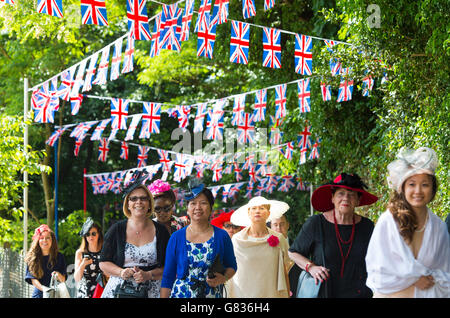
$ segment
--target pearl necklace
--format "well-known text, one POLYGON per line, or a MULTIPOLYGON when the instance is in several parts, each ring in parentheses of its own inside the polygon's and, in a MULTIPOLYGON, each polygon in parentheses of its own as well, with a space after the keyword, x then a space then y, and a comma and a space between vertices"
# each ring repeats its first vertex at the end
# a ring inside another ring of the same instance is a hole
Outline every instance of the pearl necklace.
POLYGON ((424 231, 427 224, 428 219, 429 217, 428 212, 423 226, 421 229, 416 229, 415 232, 422 232, 424 231))

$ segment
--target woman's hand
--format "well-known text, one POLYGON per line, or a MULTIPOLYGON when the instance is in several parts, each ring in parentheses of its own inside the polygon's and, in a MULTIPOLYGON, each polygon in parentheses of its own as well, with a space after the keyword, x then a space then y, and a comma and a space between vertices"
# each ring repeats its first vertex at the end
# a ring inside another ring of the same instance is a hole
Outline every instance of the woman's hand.
POLYGON ((225 283, 228 279, 223 275, 219 273, 214 273, 215 277, 213 278, 211 278, 207 277, 206 281, 209 286, 213 288, 225 283))
POLYGON ((425 290, 431 288, 435 284, 434 279, 431 275, 427 276, 421 276, 413 285, 419 289, 421 290, 425 290))
POLYGON ((125 268, 120 271, 120 277, 125 280, 128 279, 134 275, 135 271, 133 268, 125 268))
POLYGON ((315 280, 316 286, 318 283, 319 280, 321 283, 325 280, 326 281, 329 277, 329 270, 326 268, 321 266, 313 265, 313 264, 309 266, 308 271, 315 280))
POLYGON ((80 265, 83 269, 88 265, 92 264, 93 263, 93 259, 91 258, 89 258, 83 257, 80 265))
POLYGON ((137 284, 138 283, 142 283, 148 280, 152 279, 152 275, 151 271, 144 271, 139 268, 139 267, 135 267, 132 269, 136 272, 133 275, 133 277, 137 284))
POLYGON ((65 282, 65 276, 60 273, 57 271, 53 271, 51 275, 56 275, 58 281, 61 282, 65 282))

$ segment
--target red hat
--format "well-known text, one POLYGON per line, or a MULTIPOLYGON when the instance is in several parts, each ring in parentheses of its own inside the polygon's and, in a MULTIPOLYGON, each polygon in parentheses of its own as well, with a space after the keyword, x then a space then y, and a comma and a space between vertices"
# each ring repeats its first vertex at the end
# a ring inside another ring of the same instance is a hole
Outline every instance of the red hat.
POLYGON ((229 212, 226 212, 222 213, 218 216, 215 218, 211 220, 211 224, 219 228, 223 228, 223 224, 226 222, 230 222, 231 215, 235 212, 233 211, 229 212))
POLYGON ((363 189, 368 187, 363 183, 360 177, 356 174, 350 174, 342 173, 334 179, 334 181, 321 186, 314 191, 311 199, 311 203, 315 210, 322 212, 325 212, 333 209, 334 207, 332 200, 332 188, 343 188, 361 193, 360 198, 359 206, 369 205, 375 203, 379 198, 363 189))

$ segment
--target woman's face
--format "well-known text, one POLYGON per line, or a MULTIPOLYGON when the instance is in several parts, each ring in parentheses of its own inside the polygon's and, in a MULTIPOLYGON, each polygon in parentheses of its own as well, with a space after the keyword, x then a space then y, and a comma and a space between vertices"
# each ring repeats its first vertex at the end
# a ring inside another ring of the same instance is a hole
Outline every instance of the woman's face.
POLYGON ((169 222, 173 212, 174 205, 170 199, 162 197, 163 198, 159 198, 155 199, 155 205, 154 209, 157 219, 157 221, 161 223, 165 223, 169 222))
POLYGON ((188 202, 188 207, 187 212, 191 220, 191 222, 194 221, 208 221, 211 214, 211 207, 207 198, 202 192, 201 194, 192 200, 188 202))
POLYGON ((224 222, 223 224, 223 228, 228 234, 230 238, 235 234, 241 230, 241 227, 235 225, 230 222, 224 222))
POLYGON ((44 232, 40 234, 39 241, 39 245, 41 249, 43 254, 46 255, 50 252, 51 247, 52 243, 52 237, 49 231, 44 231, 44 232))
POLYGON ((335 210, 342 214, 350 213, 354 213, 355 208, 359 205, 359 196, 357 192, 355 191, 350 190, 342 188, 338 188, 332 197, 332 203, 334 204, 335 210))
POLYGON ((433 196, 433 188, 432 177, 427 174, 420 174, 409 177, 404 183, 404 194, 407 201, 413 208, 422 208, 426 206, 431 200, 433 196))
POLYGON ((99 238, 99 233, 97 228, 93 227, 91 227, 89 231, 85 236, 88 243, 89 244, 97 243, 99 238))
POLYGON ((146 216, 150 208, 150 198, 145 190, 141 188, 140 188, 133 190, 130 194, 128 198, 128 209, 132 217, 139 217, 146 216))
POLYGON ((266 208, 268 207, 266 206, 263 205, 259 206, 254 206, 249 208, 248 211, 248 215, 252 224, 263 223, 265 224, 270 214, 270 210, 266 208))

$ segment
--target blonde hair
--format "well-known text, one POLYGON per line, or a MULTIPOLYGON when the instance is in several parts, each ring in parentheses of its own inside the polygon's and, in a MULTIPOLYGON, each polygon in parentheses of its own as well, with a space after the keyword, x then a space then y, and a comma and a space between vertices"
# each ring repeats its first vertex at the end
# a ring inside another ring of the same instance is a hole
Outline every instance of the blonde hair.
POLYGON ((134 189, 129 193, 126 196, 123 203, 123 212, 126 217, 129 218, 131 217, 131 214, 129 210, 128 209, 128 203, 131 193, 138 189, 144 189, 150 199, 149 204, 150 202, 150 207, 148 213, 147 211, 147 216, 149 217, 153 214, 154 210, 154 200, 153 196, 148 188, 144 185, 140 185, 134 189))
MULTIPOLYGON (((29 271, 35 278, 40 279, 44 276, 44 270, 42 266, 43 262, 43 256, 44 256, 40 247, 39 242, 40 235, 35 239, 34 239, 28 252, 25 258, 25 261, 28 266, 29 271)), ((49 257, 49 261, 47 265, 49 268, 53 268, 56 264, 57 260, 58 248, 56 237, 53 231, 47 231, 51 234, 52 242, 50 249, 49 257)))

